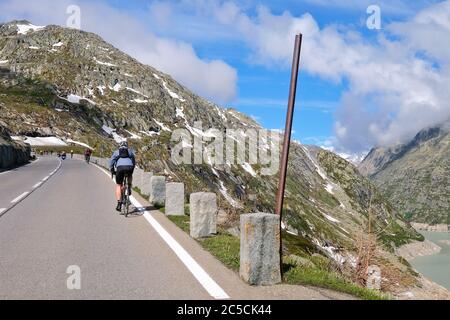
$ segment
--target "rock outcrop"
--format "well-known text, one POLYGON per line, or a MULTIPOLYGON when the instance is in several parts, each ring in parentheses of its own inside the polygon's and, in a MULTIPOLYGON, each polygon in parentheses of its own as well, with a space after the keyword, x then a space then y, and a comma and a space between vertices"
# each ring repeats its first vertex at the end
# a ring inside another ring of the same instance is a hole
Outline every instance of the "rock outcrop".
POLYGON ((23 164, 30 160, 30 147, 22 143, 14 142, 9 136, 4 128, 0 126, 0 170, 9 168, 23 164))

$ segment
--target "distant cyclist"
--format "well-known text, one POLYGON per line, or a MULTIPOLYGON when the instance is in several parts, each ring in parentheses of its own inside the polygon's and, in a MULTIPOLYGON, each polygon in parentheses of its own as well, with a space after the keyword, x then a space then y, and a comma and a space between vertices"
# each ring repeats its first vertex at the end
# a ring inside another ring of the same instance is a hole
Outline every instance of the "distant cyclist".
POLYGON ((92 153, 92 150, 88 148, 85 150, 85 154, 84 152, 86 162, 88 163, 90 162, 90 158, 92 153))
POLYGON ((115 192, 117 201, 117 205, 116 210, 120 212, 122 205, 121 200, 122 190, 122 186, 124 179, 125 175, 128 175, 128 180, 130 192, 131 194, 132 177, 136 163, 135 158, 135 154, 133 150, 128 147, 127 141, 120 142, 118 150, 115 151, 110 159, 109 166, 111 173, 116 175, 116 190, 115 192))

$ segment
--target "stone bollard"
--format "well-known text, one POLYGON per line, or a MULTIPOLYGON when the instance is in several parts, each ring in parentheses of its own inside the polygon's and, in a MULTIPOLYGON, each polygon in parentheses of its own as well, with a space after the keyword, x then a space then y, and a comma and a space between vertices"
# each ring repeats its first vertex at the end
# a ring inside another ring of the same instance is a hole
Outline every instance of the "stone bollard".
POLYGON ((240 228, 241 232, 240 245, 240 276, 243 280, 251 285, 274 285, 281 282, 280 258, 280 249, 279 216, 274 214, 260 213, 255 213, 251 214, 245 214, 240 216, 240 228))
POLYGON ((184 216, 184 183, 166 183, 166 188, 165 211, 166 215, 173 215, 184 216))
MULTIPOLYGON (((152 176, 150 179, 150 196, 149 200, 153 205, 160 206, 164 206, 165 204, 165 196, 166 194, 165 189, 166 185, 165 178, 164 176, 152 176)), ((145 179, 145 175, 148 173, 144 173, 144 177, 145 179)))
POLYGON ((152 184, 151 180, 153 177, 153 173, 144 171, 142 174, 141 183, 141 193, 145 195, 150 195, 151 193, 152 184))
POLYGON ((366 286, 368 289, 377 290, 381 290, 381 280, 382 282, 381 270, 378 266, 374 265, 372 265, 368 267, 367 272, 367 277, 366 286))
POLYGON ((191 237, 196 238, 208 237, 217 233, 217 215, 218 211, 217 202, 217 198, 215 193, 209 193, 202 192, 198 193, 194 193, 190 195, 190 233, 191 237))

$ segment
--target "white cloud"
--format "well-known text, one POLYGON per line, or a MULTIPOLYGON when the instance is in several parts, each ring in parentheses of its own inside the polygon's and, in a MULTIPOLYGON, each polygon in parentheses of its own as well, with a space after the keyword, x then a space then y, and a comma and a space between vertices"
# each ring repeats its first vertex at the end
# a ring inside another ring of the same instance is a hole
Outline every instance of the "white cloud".
MULTIPOLYGON (((94 32, 123 51, 143 62, 171 75, 178 81, 195 92, 218 103, 225 103, 233 100, 236 96, 237 76, 237 70, 220 60, 207 60, 199 58, 191 44, 180 41, 158 37, 148 30, 145 24, 123 11, 110 6, 102 2, 61 0, 63 1, 40 0, 34 1, 9 0, 0 2, 0 16, 1 20, 27 19, 34 23, 65 25, 67 18, 66 9, 69 4, 78 4, 81 9, 81 26, 83 30, 94 32)), ((167 19, 170 15, 170 8, 160 5, 151 7, 159 12, 165 12, 167 19)))
POLYGON ((446 40, 450 30, 450 0, 427 8, 409 21, 390 25, 387 32, 380 32, 376 41, 369 41, 356 31, 341 26, 331 25, 321 28, 313 17, 308 13, 297 18, 287 11, 279 15, 274 14, 265 7, 259 7, 254 17, 249 15, 234 4, 227 2, 216 5, 215 13, 219 22, 237 30, 252 51, 252 60, 267 67, 276 66, 289 67, 292 59, 293 40, 296 33, 303 33, 302 61, 301 66, 302 70, 339 84, 345 80, 348 84, 348 91, 343 95, 342 106, 336 114, 335 131, 340 148, 352 151, 362 151, 375 144, 382 145, 398 143, 410 138, 423 128, 440 122, 450 117, 450 91, 448 87, 450 83, 450 43, 446 40), (392 35, 397 36, 394 41, 392 35))

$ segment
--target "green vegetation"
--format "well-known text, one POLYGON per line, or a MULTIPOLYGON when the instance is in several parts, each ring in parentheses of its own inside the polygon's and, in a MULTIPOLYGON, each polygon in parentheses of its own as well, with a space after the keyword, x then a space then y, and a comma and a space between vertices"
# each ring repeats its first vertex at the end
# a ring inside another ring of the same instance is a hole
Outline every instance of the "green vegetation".
MULTIPOLYGON (((209 238, 202 239, 198 241, 204 248, 210 252, 219 260, 228 267, 236 271, 239 269, 239 257, 240 243, 239 239, 220 229, 217 235, 209 238)), ((181 229, 187 233, 189 233, 189 216, 168 216, 169 219, 174 223, 181 229)))
MULTIPOLYGON (((303 266, 299 267, 288 263, 283 265, 284 272, 283 279, 285 283, 297 285, 309 285, 333 290, 349 294, 361 299, 368 300, 387 300, 391 297, 380 293, 357 285, 345 279, 337 273, 329 270, 331 265, 327 258, 318 256, 310 256, 308 255, 317 250, 306 239, 283 233, 283 241, 291 247, 296 247, 299 254, 310 257, 313 266, 303 266)), ((202 246, 216 257, 220 261, 232 270, 239 271, 239 258, 240 243, 239 239, 222 230, 220 230, 216 236, 199 240, 198 241, 202 246)), ((185 232, 189 232, 189 216, 168 216, 169 219, 185 232)))
POLYGON ((388 249, 393 250, 391 243, 394 243, 397 248, 401 246, 409 243, 413 240, 424 241, 425 239, 423 235, 412 230, 408 233, 407 229, 401 227, 396 221, 392 221, 387 229, 381 234, 380 234, 379 238, 382 242, 388 249))
POLYGON ((174 223, 181 229, 187 233, 189 233, 189 217, 185 216, 168 216, 169 220, 170 220, 174 223))
POLYGON ((223 231, 219 231, 219 233, 215 236, 210 238, 206 238, 199 241, 202 246, 211 253, 223 263, 228 267, 236 271, 239 270, 240 254, 240 241, 238 238, 231 235, 223 231))
POLYGON ((302 266, 300 267, 288 264, 285 264, 283 278, 285 283, 299 285, 308 285, 330 289, 349 294, 361 299, 368 300, 388 300, 390 297, 375 291, 367 289, 350 282, 339 275, 339 274, 315 267, 302 266))

